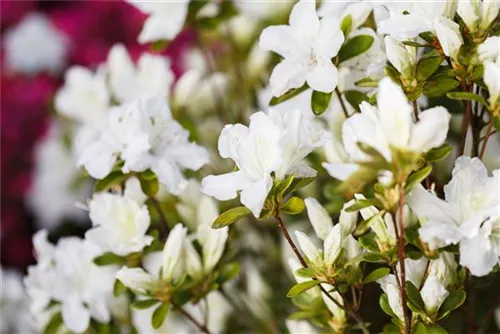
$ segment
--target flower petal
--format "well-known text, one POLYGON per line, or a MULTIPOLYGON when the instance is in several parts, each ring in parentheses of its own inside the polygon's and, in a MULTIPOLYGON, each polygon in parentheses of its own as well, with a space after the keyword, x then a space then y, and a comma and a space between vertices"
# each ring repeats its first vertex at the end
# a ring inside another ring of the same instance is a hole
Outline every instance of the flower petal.
POLYGON ((231 199, 236 198, 238 194, 237 192, 244 188, 249 186, 250 182, 244 175, 240 170, 235 172, 219 175, 210 175, 206 177, 202 180, 202 186, 201 191, 205 194, 216 198, 217 199, 222 201, 231 199))
POLYGON ((271 189, 273 183, 272 179, 270 175, 266 175, 264 178, 247 186, 241 191, 240 198, 241 203, 247 207, 253 213, 255 217, 259 217, 268 194, 271 189))
POLYGON ((434 108, 428 109, 419 114, 419 122, 413 127, 411 135, 409 147, 418 152, 426 152, 433 148, 438 147, 443 144, 447 136, 449 126, 449 122, 451 117, 445 107, 435 107, 434 108))
POLYGON ((317 64, 311 69, 307 75, 307 83, 313 90, 328 93, 333 91, 337 85, 338 81, 338 72, 337 68, 333 64, 330 59, 324 56, 317 55, 316 57, 317 64))

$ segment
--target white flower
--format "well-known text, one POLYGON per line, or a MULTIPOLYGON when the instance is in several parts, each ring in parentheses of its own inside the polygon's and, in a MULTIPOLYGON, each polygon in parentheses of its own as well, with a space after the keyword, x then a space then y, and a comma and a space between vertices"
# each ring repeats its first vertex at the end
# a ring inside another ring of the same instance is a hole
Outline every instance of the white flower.
POLYGON ((449 293, 445 288, 438 278, 434 276, 428 276, 421 290, 421 294, 427 313, 431 314, 437 311, 437 310, 448 295, 449 293))
POLYGON ((489 26, 494 20, 497 16, 500 8, 500 2, 496 1, 466 0, 458 1, 457 13, 462 19, 465 23, 467 27, 471 32, 475 32, 479 29, 486 30, 489 26))
POLYGON ((0 276, 2 284, 0 299, 0 331, 3 333, 36 333, 33 320, 28 312, 26 312, 29 308, 29 300, 23 286, 21 274, 15 270, 10 269, 0 268, 0 276))
POLYGON ((79 186, 75 186, 75 181, 80 177, 79 172, 75 165, 73 157, 69 149, 65 147, 61 132, 57 124, 53 124, 46 138, 38 143, 35 150, 35 159, 36 163, 31 188, 27 199, 29 207, 33 210, 37 218, 36 222, 38 226, 50 229, 57 227, 65 218, 69 218, 73 219, 77 222, 85 222, 85 213, 81 210, 75 207, 74 203, 86 199, 91 189, 91 183, 83 181, 79 186))
POLYGON ((478 52, 479 60, 483 62, 488 62, 488 61, 500 64, 500 36, 491 36, 486 39, 478 48, 478 52))
POLYGON ((114 97, 121 102, 128 102, 140 96, 154 96, 166 99, 168 98, 170 87, 173 82, 174 78, 173 74, 170 69, 170 63, 169 59, 162 56, 148 53, 143 53, 137 61, 137 66, 134 65, 125 47, 121 44, 115 44, 108 54, 107 65, 110 86, 114 97))
MULTIPOLYGON (((373 230, 376 235, 378 240, 383 244, 388 244, 386 245, 392 246, 396 245, 396 239, 397 239, 393 221, 392 214, 387 213, 382 217, 376 217, 369 227, 373 230)), ((375 206, 370 206, 360 210, 360 213, 363 219, 366 220, 371 218, 380 212, 375 206)), ((355 198, 363 200, 367 198, 360 194, 355 194, 355 198)))
POLYGON ((498 244, 500 236, 500 173, 495 171, 493 177, 489 177, 486 169, 481 161, 477 158, 471 158, 463 156, 457 159, 451 180, 444 188, 445 200, 442 200, 428 192, 422 187, 415 188, 407 197, 407 201, 412 210, 420 217, 427 219, 419 230, 420 238, 429 244, 431 250, 451 244, 460 243, 460 264, 469 268, 472 274, 476 276, 483 276, 490 272, 499 261, 500 251, 498 244))
POLYGON ((188 10, 189 0, 169 1, 170 2, 160 1, 141 1, 129 0, 127 1, 143 12, 149 15, 138 37, 138 41, 142 44, 162 40, 173 40, 181 30, 187 15, 188 10))
POLYGON ((250 118, 250 126, 246 127, 240 124, 226 125, 219 138, 218 147, 220 155, 224 158, 231 158, 236 164, 238 171, 216 176, 210 175, 202 180, 202 192, 221 200, 227 200, 237 197, 237 192, 241 190, 240 199, 242 204, 251 210, 254 215, 258 217, 273 183, 271 172, 275 171, 277 179, 283 179, 286 175, 293 174, 297 177, 310 177, 315 176, 316 172, 303 164, 302 160, 315 148, 321 145, 326 138, 322 132, 316 132, 312 122, 312 118, 297 110, 283 112, 270 110, 269 115, 262 112, 255 113, 250 118))
POLYGON ((452 253, 446 252, 440 252, 438 258, 431 261, 428 272, 428 275, 437 277, 444 286, 447 287, 451 286, 456 280, 457 276, 457 264, 452 253))
POLYGON ((287 319, 286 322, 286 326, 290 334, 314 334, 318 333, 317 331, 308 321, 304 320, 293 320, 287 319))
POLYGON ((93 259, 102 253, 98 247, 87 241, 72 237, 62 238, 55 247, 48 243, 46 233, 35 234, 35 243, 39 258, 39 265, 30 267, 25 282, 28 293, 33 302, 32 311, 37 312, 43 312, 51 300, 55 301, 60 303, 62 315, 65 326, 73 332, 79 333, 83 332, 88 328, 91 317, 99 322, 106 323, 110 321, 110 306, 111 302, 115 268, 113 266, 99 267, 93 263, 93 259))
POLYGON ((147 230, 150 225, 150 218, 147 206, 132 199, 118 194, 104 193, 96 193, 89 203, 89 214, 94 228, 87 231, 85 235, 87 239, 101 247, 104 251, 108 251, 121 256, 140 251, 147 246, 153 241, 153 237, 146 235, 147 230))
POLYGON ((330 217, 326 211, 319 203, 315 198, 305 198, 305 203, 307 210, 307 214, 310 222, 314 229, 316 234, 319 238, 323 240, 327 237, 328 233, 333 227, 333 223, 330 217))
POLYGON ((125 162, 122 170, 126 173, 130 171, 146 171, 149 167, 158 177, 159 181, 167 187, 173 194, 178 194, 185 188, 187 181, 181 173, 183 169, 197 170, 207 163, 209 159, 207 150, 188 141, 189 133, 180 124, 173 120, 167 103, 163 99, 151 97, 152 98, 139 98, 119 107, 115 107, 110 110, 106 126, 108 128, 99 137, 89 144, 79 158, 79 165, 84 165, 91 176, 98 178, 103 178, 109 173, 119 157, 125 162))
POLYGON ((459 29, 459 25, 453 21, 445 17, 435 17, 435 28, 437 37, 445 55, 451 58, 456 60, 458 56, 459 49, 464 43, 462 36, 459 29))
POLYGON ((317 249, 307 235, 299 231, 295 232, 297 240, 301 249, 311 263, 317 267, 329 267, 334 264, 339 256, 342 249, 342 243, 343 237, 341 224, 336 224, 329 232, 324 241, 323 248, 323 253, 317 249))
POLYGON ((484 75, 483 79, 488 89, 490 95, 489 100, 490 105, 494 106, 499 103, 500 93, 500 63, 486 62, 484 66, 484 75))
POLYGON ((400 73, 406 76, 409 76, 409 73, 413 73, 413 69, 416 65, 417 61, 416 49, 415 47, 407 46, 390 36, 386 36, 384 40, 386 49, 387 57, 391 63, 398 71, 400 73))
POLYGON ((95 73, 84 67, 80 66, 73 66, 66 71, 65 76, 65 84, 57 93, 55 99, 55 109, 62 115, 77 120, 80 124, 98 127, 105 121, 110 102, 110 95, 107 89, 105 73, 102 68, 95 73))
POLYGON ((435 107, 424 111, 419 114, 420 121, 416 123, 412 120, 412 108, 402 90, 399 86, 392 82, 388 77, 379 82, 379 91, 377 97, 378 108, 364 102, 360 105, 361 113, 352 116, 343 123, 342 136, 345 149, 353 163, 346 163, 334 164, 322 163, 330 175, 336 178, 344 179, 358 169, 355 161, 367 161, 368 156, 358 147, 358 142, 366 144, 374 148, 388 161, 392 161, 392 148, 424 153, 435 147, 439 146, 445 141, 448 131, 450 115, 444 107, 435 107))
POLYGON ((68 49, 68 42, 67 37, 60 32, 51 22, 49 18, 41 14, 34 13, 24 17, 22 21, 16 26, 6 31, 3 37, 3 42, 5 53, 6 68, 12 71, 29 74, 36 74, 40 72, 45 71, 55 74, 62 70, 65 64, 65 59, 68 49))
POLYGON ((366 21, 373 9, 373 5, 367 1, 366 3, 361 0, 356 0, 358 1, 344 2, 328 1, 322 2, 320 7, 318 11, 319 16, 324 17, 328 17, 330 16, 339 18, 341 22, 350 14, 352 21, 352 25, 351 30, 355 30, 359 28, 366 21))
POLYGON ((315 3, 302 0, 295 5, 290 15, 289 26, 272 26, 267 28, 262 32, 259 44, 262 49, 277 53, 285 59, 275 67, 270 77, 270 81, 274 96, 279 96, 292 88, 298 88, 306 82, 313 90, 324 92, 332 92, 337 85, 338 77, 337 69, 330 60, 336 55, 345 40, 337 19, 329 17, 320 20, 315 10, 315 3))
POLYGON ((148 254, 143 261, 146 271, 141 268, 134 268, 122 267, 116 274, 116 278, 121 281, 124 285, 141 294, 146 294, 155 292, 159 287, 159 281, 170 283, 176 282, 176 272, 182 264, 182 260, 184 246, 187 230, 182 224, 178 224, 171 230, 164 247, 163 252, 157 252, 148 254))
POLYGON ((391 14, 389 18, 380 22, 378 32, 384 34, 388 34, 392 37, 401 40, 416 37, 422 32, 434 32, 434 18, 443 16, 453 18, 455 13, 456 5, 455 0, 444 0, 446 1, 434 2, 415 1, 405 2, 386 2, 384 5, 389 8, 391 14))

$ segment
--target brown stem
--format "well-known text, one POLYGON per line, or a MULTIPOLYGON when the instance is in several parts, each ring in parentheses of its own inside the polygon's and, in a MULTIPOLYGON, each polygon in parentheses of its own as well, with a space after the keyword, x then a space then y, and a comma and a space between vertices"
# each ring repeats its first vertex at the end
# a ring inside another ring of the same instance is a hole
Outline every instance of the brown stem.
POLYGON ((419 114, 417 102, 415 99, 413 102, 412 100, 412 103, 415 119, 418 123, 419 120, 419 114))
POLYGON ((426 266, 424 270, 424 274, 423 275, 419 286, 418 289, 421 290, 423 286, 428 275, 428 273, 430 266, 431 261, 429 260, 427 260, 426 266))
MULTIPOLYGON (((466 109, 462 124, 461 135, 461 139, 459 149, 458 156, 462 156, 464 153, 467 135, 469 125, 471 121, 472 115, 472 103, 469 99, 466 103, 466 109)), ((469 91, 471 89, 467 88, 466 87, 466 91, 469 91)))
POLYGON ((486 147, 487 147, 487 143, 490 137, 491 137, 493 126, 493 118, 492 118, 489 123, 484 140, 482 146, 481 150, 479 154, 479 158, 482 159, 485 153, 486 147))
MULTIPOLYGON (((365 334, 369 334, 369 332, 360 316, 350 308, 348 303, 344 302, 344 305, 340 304, 320 283, 319 287, 322 293, 324 293, 332 302, 345 311, 357 322, 360 327, 361 331, 365 334)), ((280 229, 285 238, 303 267, 308 268, 308 266, 305 260, 298 250, 287 229, 278 213, 275 218, 280 229)), ((337 286, 334 284, 334 288, 338 290, 337 286)), ((343 297, 339 291, 339 295, 343 297)), ((279 207, 277 211, 279 212, 279 207)))
POLYGON ((349 118, 349 115, 346 107, 342 98, 342 96, 339 90, 338 91, 338 87, 336 87, 335 90, 337 96, 341 105, 343 112, 346 118, 349 118))
MULTIPOLYGON (((408 310, 406 301, 407 297, 406 286, 406 273, 404 259, 405 261, 404 246, 404 216, 403 212, 404 200, 404 188, 402 184, 400 184, 399 205, 399 220, 398 243, 398 258, 400 266, 401 284, 401 299, 405 322, 405 333, 409 334, 411 327, 411 321, 408 310)), ((396 220, 396 217, 393 218, 396 220)))
POLYGON ((180 313, 194 324, 202 333, 211 334, 206 325, 202 324, 196 320, 193 316, 181 307, 174 304, 173 303, 174 308, 176 308, 180 313))
POLYGON ((150 197, 151 202, 153 203, 162 223, 162 227, 161 228, 163 229, 167 236, 170 232, 170 227, 166 218, 163 213, 163 211, 159 202, 155 197, 150 197))

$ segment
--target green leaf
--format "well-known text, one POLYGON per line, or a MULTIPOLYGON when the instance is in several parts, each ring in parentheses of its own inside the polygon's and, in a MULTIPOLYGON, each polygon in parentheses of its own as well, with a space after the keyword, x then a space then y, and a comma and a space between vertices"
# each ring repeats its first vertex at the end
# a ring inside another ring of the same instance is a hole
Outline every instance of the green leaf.
POLYGON ((345 16, 341 23, 340 27, 345 37, 347 37, 351 31, 352 27, 352 16, 349 14, 345 16))
POLYGON ((401 86, 402 84, 400 78, 400 74, 392 65, 388 65, 384 67, 384 72, 387 76, 391 78, 393 82, 394 82, 401 86))
POLYGON ((170 306, 168 303, 163 303, 155 310, 152 316, 152 324, 153 328, 158 329, 164 322, 168 313, 170 306))
POLYGON ((302 87, 294 89, 292 89, 288 91, 284 94, 279 97, 273 97, 270 102, 270 106, 273 106, 288 100, 298 95, 303 92, 309 88, 305 83, 302 87))
POLYGON ((304 319, 312 317, 312 312, 308 311, 299 311, 291 314, 288 318, 292 320, 297 320, 304 319))
POLYGON ((365 235, 364 235, 358 239, 359 242, 362 247, 367 250, 375 253, 379 252, 379 248, 377 243, 375 239, 376 239, 376 234, 372 232, 365 235))
POLYGON ((239 206, 228 210, 220 215, 214 222, 212 226, 212 228, 217 229, 219 229, 232 224, 236 222, 247 215, 250 214, 250 210, 247 208, 243 206, 239 206))
POLYGON ((333 92, 327 93, 317 91, 313 91, 311 98, 311 107, 315 115, 320 115, 324 113, 327 109, 330 103, 331 97, 333 92))
POLYGON ((158 303, 159 303, 159 300, 155 299, 147 299, 143 300, 137 300, 133 302, 131 306, 136 309, 142 310, 140 309, 145 309, 149 308, 158 303))
POLYGON ((307 281, 300 283, 297 284, 292 287, 287 294, 287 297, 291 298, 296 296, 314 287, 321 283, 317 280, 310 280, 312 281, 307 281))
POLYGON ((232 262, 226 265, 221 269, 217 278, 217 283, 221 284, 228 281, 232 280, 237 277, 240 271, 240 266, 238 262, 232 262))
POLYGON ((375 199, 357 199, 355 203, 352 205, 344 209, 345 212, 355 212, 360 211, 360 210, 371 206, 375 206, 379 204, 379 201, 375 199))
POLYGON ((496 130, 500 133, 500 116, 496 116, 494 119, 494 126, 496 130))
POLYGON ((429 176, 432 170, 432 165, 428 165, 423 168, 415 172, 414 172, 407 178, 405 188, 405 192, 409 192, 412 189, 417 185, 419 184, 429 176))
POLYGON ((300 268, 295 271, 295 274, 300 277, 307 278, 311 278, 315 277, 315 270, 312 268, 300 268))
POLYGON ((128 174, 123 174, 122 171, 114 171, 109 174, 104 178, 96 181, 95 185, 94 186, 94 192, 101 192, 109 190, 109 189, 115 185, 120 184, 126 180, 129 176, 128 174))
POLYGON ((292 174, 293 175, 288 175, 285 179, 276 181, 275 182, 271 191, 280 202, 283 198, 286 192, 291 186, 294 180, 294 175, 292 174))
POLYGON ((46 326, 43 331, 44 334, 54 334, 59 332, 60 327, 63 323, 62 315, 61 312, 57 312, 59 313, 54 314, 46 326))
POLYGON ((139 178, 141 189, 146 196, 151 197, 155 197, 159 190, 160 186, 158 178, 157 178, 155 174, 152 178, 148 175, 144 177, 142 172, 140 175, 139 173, 139 178))
POLYGON ((294 178, 292 183, 286 191, 285 193, 287 194, 292 193, 308 185, 313 181, 315 180, 315 177, 306 177, 304 178, 294 178))
POLYGON ((475 93, 465 92, 451 92, 447 94, 448 98, 456 100, 467 100, 474 101, 484 104, 482 105, 487 105, 486 101, 485 100, 482 96, 474 94, 475 93))
POLYGON ((281 207, 281 211, 287 214, 292 215, 296 215, 300 213, 305 209, 305 205, 303 200, 301 198, 297 197, 292 197, 281 207))
POLYGON ((362 166, 345 180, 341 183, 337 189, 338 192, 343 194, 350 195, 360 192, 367 184, 372 183, 376 179, 378 175, 378 171, 375 169, 362 166))
POLYGON ((365 262, 375 263, 379 263, 384 262, 384 259, 382 255, 378 253, 372 252, 368 252, 363 254, 362 255, 362 260, 365 262))
POLYGON ((412 304, 417 307, 419 311, 425 312, 425 305, 423 300, 419 291, 411 281, 407 281, 406 283, 406 287, 408 299, 412 304))
POLYGON ((344 95, 346 99, 353 108, 358 112, 360 112, 360 108, 359 105, 363 102, 367 102, 369 101, 369 97, 365 94, 361 92, 354 90, 348 90, 344 92, 344 95))
POLYGON ((462 290, 458 290, 449 294, 445 300, 443 302, 439 308, 438 313, 438 320, 439 320, 445 317, 452 311, 456 309, 462 305, 466 298, 466 293, 462 290))
POLYGON ((436 324, 431 324, 426 327, 427 332, 425 333, 430 334, 448 334, 448 332, 442 327, 436 324))
POLYGON ((430 45, 426 44, 423 44, 411 41, 402 41, 403 46, 404 45, 416 47, 427 47, 430 45))
POLYGON ((152 51, 156 53, 160 53, 164 51, 167 47, 169 43, 169 41, 167 40, 159 40, 152 42, 150 46, 151 51, 152 51))
POLYGON ((374 37, 367 35, 358 35, 346 41, 343 45, 338 53, 339 64, 347 60, 357 56, 367 51, 372 45, 374 41, 374 37))
POLYGON ((355 82, 355 85, 359 87, 370 88, 374 88, 378 87, 378 81, 375 80, 369 77, 367 77, 355 82))
POLYGON ((444 60, 444 57, 440 56, 437 56, 433 57, 427 57, 420 59, 420 60, 417 65, 416 70, 416 77, 418 81, 424 81, 426 80, 434 74, 444 60))
POLYGON ((422 323, 421 322, 417 322, 413 327, 411 333, 412 334, 427 334, 426 326, 422 323))
POLYGON ((122 257, 110 252, 107 252, 93 259, 94 264, 95 264, 99 266, 103 266, 117 264, 123 264, 126 260, 122 257))
POLYGON ((435 148, 434 148, 429 151, 425 154, 425 157, 426 161, 432 162, 436 162, 440 161, 444 159, 451 153, 452 149, 452 147, 448 144, 444 144, 439 147, 435 148))
POLYGON ((376 269, 367 275, 363 280, 363 284, 365 284, 377 281, 379 279, 386 276, 390 273, 390 268, 382 267, 384 268, 380 268, 376 269))
POLYGON ((388 315, 394 318, 398 318, 397 317, 390 306, 388 301, 388 297, 385 293, 381 295, 379 299, 379 304, 382 310, 388 315))
POLYGON ((116 279, 114 283, 113 290, 113 294, 116 298, 117 297, 123 294, 127 289, 127 288, 120 280, 116 279))
MULTIPOLYGON (((381 219, 382 215, 386 213, 385 212, 384 210, 383 210, 360 222, 353 233, 354 236, 359 236, 364 235, 375 221, 381 219)), ((375 247, 376 250, 378 250, 378 247, 375 247)))
POLYGON ((424 95, 428 97, 439 97, 454 89, 460 85, 460 82, 453 78, 443 76, 435 77, 431 77, 425 84, 423 90, 424 95))

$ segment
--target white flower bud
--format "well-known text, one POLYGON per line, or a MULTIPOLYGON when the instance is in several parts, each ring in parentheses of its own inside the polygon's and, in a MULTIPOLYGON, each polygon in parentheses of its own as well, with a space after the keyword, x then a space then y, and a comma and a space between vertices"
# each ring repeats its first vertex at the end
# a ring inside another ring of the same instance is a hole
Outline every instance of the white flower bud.
POLYGON ((173 280, 174 273, 176 266, 181 258, 182 254, 184 240, 187 233, 187 229, 181 224, 177 224, 172 230, 169 235, 164 247, 163 254, 162 279, 169 281, 173 280))
POLYGON ((349 207, 354 204, 355 204, 355 200, 353 199, 346 203, 345 203, 340 213, 339 222, 339 223, 342 227, 342 232, 344 236, 350 235, 350 234, 354 232, 358 218, 358 212, 347 212, 346 213, 345 208, 349 207))
POLYGON ((213 269, 218 262, 222 255, 228 236, 228 227, 223 227, 225 228, 217 230, 213 229, 210 229, 207 234, 207 237, 202 245, 203 251, 203 264, 205 272, 208 273, 213 269))
POLYGON ((490 94, 489 103, 493 106, 497 104, 500 96, 500 66, 496 64, 491 62, 486 62, 484 69, 484 76, 483 80, 487 87, 490 94))
POLYGON ((311 241, 307 235, 302 232, 296 230, 295 234, 298 242, 301 249, 305 255, 314 266, 322 266, 323 264, 323 260, 320 252, 316 247, 311 241))
POLYGON ((404 314, 403 310, 400 296, 401 296, 400 292, 397 286, 392 284, 388 284, 386 287, 386 291, 388 298, 389 305, 394 313, 400 320, 404 320, 404 314))
POLYGON ((457 9, 457 13, 462 19, 470 31, 473 32, 477 29, 477 27, 480 17, 480 2, 477 0, 462 0, 464 1, 459 1, 457 9))
POLYGON ((425 305, 426 311, 430 314, 434 313, 437 310, 449 293, 445 288, 437 277, 433 276, 428 276, 421 291, 421 295, 425 305))
POLYGON ((157 281, 155 277, 150 274, 146 273, 143 269, 139 268, 132 268, 124 267, 116 273, 116 278, 129 288, 139 293, 145 294, 149 291, 154 290, 157 285, 157 281))
POLYGON ((203 274, 203 269, 200 257, 190 241, 185 238, 185 269, 188 274, 195 279, 201 277, 203 274))
POLYGON ((500 8, 500 2, 497 0, 491 0, 489 1, 483 1, 482 4, 482 8, 481 19, 480 28, 486 30, 489 26, 495 19, 498 15, 500 8))
POLYGON ((436 17, 434 24, 436 31, 437 36, 440 43, 443 49, 444 54, 449 57, 453 59, 457 59, 459 50, 464 43, 463 39, 459 30, 459 25, 451 20, 447 18, 443 17, 436 17))
POLYGON ((329 232, 333 228, 333 223, 330 217, 326 211, 315 198, 305 198, 305 203, 307 210, 307 214, 310 221, 317 235, 321 240, 325 240, 329 232))
POLYGON ((327 265, 333 265, 340 254, 343 236, 342 235, 342 227, 340 224, 336 224, 330 231, 324 242, 324 263, 327 265))
POLYGON ((411 70, 416 62, 416 53, 413 47, 407 47, 403 44, 390 36, 386 36, 384 40, 385 42, 387 57, 391 64, 404 76, 408 76, 411 70))
POLYGON ((344 242, 343 247, 345 250, 348 261, 360 255, 362 251, 361 247, 359 243, 352 235, 348 235, 345 239, 344 242))

